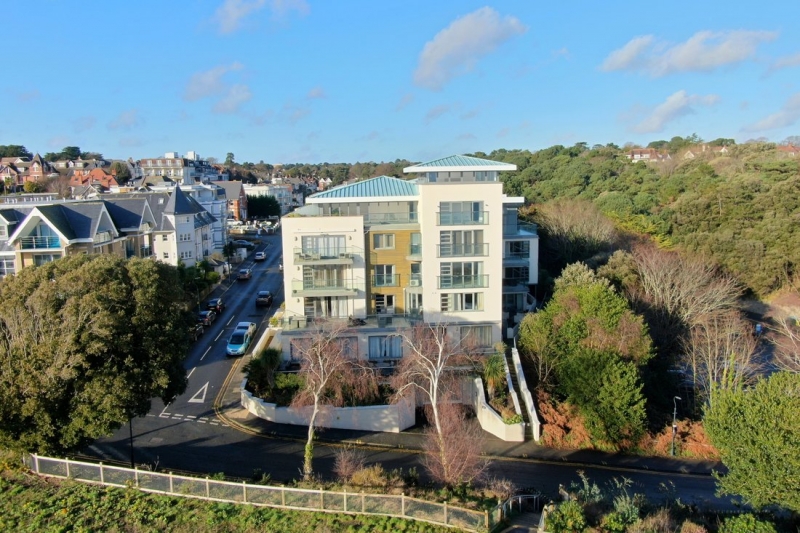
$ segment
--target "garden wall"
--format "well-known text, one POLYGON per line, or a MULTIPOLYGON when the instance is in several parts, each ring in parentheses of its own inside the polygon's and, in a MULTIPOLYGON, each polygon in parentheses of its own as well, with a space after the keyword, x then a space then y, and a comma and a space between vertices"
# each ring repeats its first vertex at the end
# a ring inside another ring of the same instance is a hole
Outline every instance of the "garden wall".
MULTIPOLYGON (((387 405, 337 408, 326 406, 322 407, 317 419, 317 426, 330 428, 399 433, 415 424, 415 408, 411 401, 406 398, 395 404, 387 405)), ((257 398, 247 391, 245 378, 242 383, 241 390, 241 405, 255 416, 277 423, 308 426, 311 413, 311 407, 280 407, 257 398)))
POLYGON ((523 442, 525 439, 525 431, 524 422, 513 424, 506 424, 498 413, 492 408, 487 403, 481 378, 474 378, 473 383, 473 406, 477 417, 482 429, 503 440, 509 442, 523 442))

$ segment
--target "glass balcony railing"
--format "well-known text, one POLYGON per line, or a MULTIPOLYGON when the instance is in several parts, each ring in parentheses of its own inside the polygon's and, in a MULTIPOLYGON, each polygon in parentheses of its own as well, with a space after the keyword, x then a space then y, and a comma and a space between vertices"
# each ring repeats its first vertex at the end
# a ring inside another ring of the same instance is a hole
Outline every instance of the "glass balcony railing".
POLYGON ((469 212, 443 212, 437 213, 438 225, 442 226, 461 225, 487 225, 489 222, 489 211, 471 211, 469 212))
POLYGON ((488 243, 483 243, 479 244, 445 244, 437 246, 438 253, 438 257, 484 257, 488 256, 488 251, 489 247, 488 243))
POLYGON ((368 213, 363 216, 365 225, 391 224, 408 223, 414 223, 418 222, 418 213, 405 211, 399 211, 397 212, 375 213, 368 213))
POLYGON ((61 248, 59 237, 55 236, 31 236, 29 237, 24 237, 20 238, 20 241, 22 249, 57 249, 61 248))
POLYGON ((409 247, 409 255, 421 255, 422 251, 422 245, 420 244, 410 244, 409 247))
POLYGON ((363 291, 363 281, 359 282, 348 280, 292 280, 292 291, 294 294, 301 293, 312 293, 316 292, 323 293, 328 293, 355 294, 359 289, 363 291))
POLYGON ((513 223, 508 224, 504 224, 503 231, 504 236, 523 235, 538 235, 538 228, 536 224, 532 223, 519 222, 515 224, 513 223))
POLYGON ((377 274, 372 276, 372 287, 397 287, 399 284, 399 274, 377 274))
POLYGON ((310 263, 326 261, 327 262, 337 262, 352 263, 354 257, 359 256, 363 254, 363 249, 354 247, 333 247, 329 248, 295 248, 293 249, 295 263, 310 263))
POLYGON ((443 276, 438 276, 438 289, 452 289, 475 288, 484 288, 488 287, 488 275, 447 275, 443 276))

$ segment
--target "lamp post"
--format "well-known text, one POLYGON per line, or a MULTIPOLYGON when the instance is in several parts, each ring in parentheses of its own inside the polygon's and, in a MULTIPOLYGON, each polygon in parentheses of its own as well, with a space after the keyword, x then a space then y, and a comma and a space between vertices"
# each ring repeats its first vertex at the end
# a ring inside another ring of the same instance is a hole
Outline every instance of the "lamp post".
POLYGON ((135 469, 134 456, 133 436, 132 431, 132 414, 129 417, 129 439, 130 453, 130 457, 131 469, 135 469))
POLYGON ((678 396, 673 396, 673 406, 674 404, 673 415, 672 434, 671 455, 674 456, 675 454, 675 439, 677 431, 676 415, 677 411, 677 406, 676 401, 682 398, 678 396))

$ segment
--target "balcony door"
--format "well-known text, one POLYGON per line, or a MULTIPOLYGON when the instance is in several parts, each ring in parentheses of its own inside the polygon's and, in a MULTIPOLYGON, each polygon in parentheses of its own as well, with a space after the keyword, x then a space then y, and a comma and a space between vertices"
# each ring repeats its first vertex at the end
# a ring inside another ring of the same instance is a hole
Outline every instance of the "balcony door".
POLYGON ((345 236, 341 235, 312 235, 312 236, 302 236, 302 252, 309 254, 319 254, 320 258, 335 258, 346 251, 345 236))

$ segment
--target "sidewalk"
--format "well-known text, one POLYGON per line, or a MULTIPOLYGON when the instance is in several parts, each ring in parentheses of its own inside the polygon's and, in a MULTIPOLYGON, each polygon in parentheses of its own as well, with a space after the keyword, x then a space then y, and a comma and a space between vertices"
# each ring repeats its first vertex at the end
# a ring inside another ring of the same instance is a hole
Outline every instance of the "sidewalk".
MULTIPOLYGON (((487 457, 494 460, 514 459, 573 465, 580 467, 627 469, 633 471, 666 472, 701 475, 710 475, 713 469, 719 470, 722 466, 720 462, 659 457, 649 457, 608 453, 592 450, 563 450, 544 447, 533 441, 519 442, 505 442, 488 433, 484 433, 484 449, 487 457)), ((214 407, 220 419, 240 431, 272 437, 305 442, 308 427, 273 423, 254 416, 240 405, 240 392, 242 381, 245 377, 242 369, 251 356, 247 356, 236 362, 214 407)), ((399 433, 383 433, 323 428, 317 435, 317 441, 323 443, 335 443, 413 451, 417 452, 422 449, 423 434, 415 428, 399 433)), ((274 342, 279 342, 279 332, 275 337, 274 342)))

